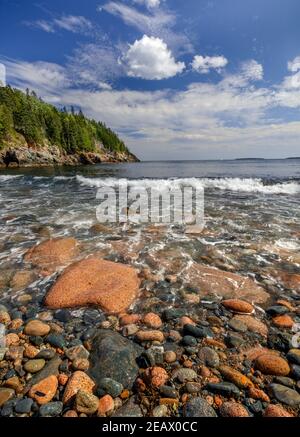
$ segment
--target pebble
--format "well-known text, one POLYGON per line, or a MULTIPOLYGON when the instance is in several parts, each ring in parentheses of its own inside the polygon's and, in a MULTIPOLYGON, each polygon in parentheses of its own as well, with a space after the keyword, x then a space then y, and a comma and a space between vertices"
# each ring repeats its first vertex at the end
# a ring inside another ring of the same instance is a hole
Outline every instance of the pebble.
POLYGON ((235 315, 233 319, 238 320, 240 321, 246 325, 248 330, 252 332, 257 333, 263 336, 267 336, 268 334, 268 327, 264 323, 250 315, 235 315))
POLYGON ((0 407, 1 407, 8 401, 12 398, 14 397, 15 393, 16 392, 12 389, 8 388, 4 388, 0 387, 0 407))
POLYGON ((172 375, 172 379, 176 380, 176 379, 182 383, 189 381, 193 381, 197 379, 197 374, 194 370, 186 368, 181 368, 176 370, 175 370, 172 375))
POLYGON ((143 323, 148 327, 153 329, 157 329, 161 328, 162 324, 162 321, 159 315, 150 312, 145 315, 143 319, 143 323))
POLYGON ((186 391, 191 394, 200 392, 201 388, 202 387, 200 383, 192 382, 187 382, 185 388, 186 391))
POLYGON ((40 350, 36 357, 38 359, 51 360, 56 354, 54 350, 52 349, 44 349, 40 350))
POLYGON ((286 376, 290 373, 290 368, 287 361, 284 359, 278 356, 271 354, 263 354, 256 359, 255 363, 255 367, 262 372, 262 373, 267 375, 286 376))
POLYGON ((6 325, 10 324, 11 320, 11 318, 8 312, 2 310, 1 312, 0 310, 0 323, 6 325))
POLYGON ((101 398, 100 397, 98 408, 98 416, 102 417, 110 413, 114 410, 114 406, 115 407, 113 398, 109 395, 106 395, 101 398))
POLYGON ((72 410, 68 410, 63 416, 64 417, 78 417, 78 415, 76 411, 72 410))
POLYGON ((195 397, 197 398, 193 398, 186 403, 184 410, 184 416, 187 417, 217 417, 217 415, 215 411, 211 406, 206 400, 200 397, 195 397))
POLYGON ((286 356, 289 362, 300 365, 300 349, 291 349, 287 354, 286 356))
POLYGON ((65 340, 63 336, 59 334, 50 334, 45 338, 45 342, 49 343, 52 346, 60 349, 64 349, 66 345, 66 344, 65 340))
POLYGON ((270 392, 278 401, 288 405, 292 407, 296 407, 299 406, 300 402, 300 394, 296 391, 292 389, 285 386, 279 385, 281 384, 272 383, 269 387, 270 392))
POLYGON ((27 361, 24 365, 24 368, 27 372, 32 373, 36 373, 40 371, 45 365, 45 360, 43 359, 35 359, 27 361))
POLYGON ((296 379, 298 382, 300 379, 300 366, 298 365, 293 364, 292 366, 291 364, 291 373, 294 379, 296 379))
POLYGON ((168 414, 168 409, 167 405, 159 405, 154 408, 152 414, 153 417, 166 417, 168 414))
POLYGON ((253 399, 261 400, 264 402, 270 402, 270 398, 269 397, 264 391, 257 388, 251 387, 248 392, 248 396, 253 399))
POLYGON ((121 317, 119 321, 120 325, 123 326, 132 324, 136 324, 137 323, 141 320, 141 316, 138 314, 126 314, 121 317))
POLYGON ((32 359, 36 357, 38 355, 39 351, 37 348, 32 345, 27 345, 25 348, 24 352, 24 356, 27 358, 31 358, 32 359))
POLYGON ((48 403, 52 400, 56 393, 56 391, 58 387, 58 381, 56 376, 54 375, 50 375, 50 376, 44 379, 33 385, 29 391, 29 396, 35 400, 39 405, 43 405, 48 403))
POLYGON ((266 309, 266 313, 270 315, 271 316, 282 315, 287 313, 289 309, 284 306, 279 305, 275 305, 266 309))
POLYGON ((197 338, 202 338, 211 337, 211 339, 214 335, 212 331, 209 327, 199 326, 197 326, 186 324, 183 329, 184 335, 190 335, 197 338))
POLYGON ((214 368, 219 366, 220 362, 218 354, 212 349, 208 347, 204 347, 199 350, 198 357, 200 360, 200 362, 209 367, 210 367, 214 368))
POLYGON ((190 318, 186 316, 184 316, 180 318, 180 325, 182 328, 186 325, 188 324, 196 326, 196 323, 190 318))
POLYGON ((168 381, 169 377, 167 372, 163 368, 159 367, 150 367, 145 370, 144 375, 144 379, 148 384, 153 386, 154 387, 158 388, 163 385, 168 381))
POLYGON ((225 402, 221 405, 220 409, 220 413, 222 417, 249 417, 249 413, 247 409, 241 404, 236 402, 225 402))
POLYGON ((62 413, 63 407, 63 403, 59 401, 55 401, 57 402, 50 402, 47 404, 41 406, 39 410, 39 413, 41 417, 54 417, 58 416, 62 413))
POLYGON ((110 378, 103 378, 99 381, 98 385, 98 389, 96 390, 102 389, 105 393, 102 394, 108 394, 112 396, 114 398, 118 397, 122 392, 123 390, 123 385, 116 381, 110 378))
POLYGON ((21 414, 29 414, 31 411, 33 400, 29 398, 24 398, 26 399, 21 399, 17 401, 15 408, 16 413, 21 414))
POLYGON ((292 378, 280 376, 278 376, 274 378, 273 382, 286 386, 292 388, 294 388, 295 384, 295 382, 292 378))
POLYGON ((237 319, 233 318, 229 321, 229 327, 235 331, 244 333, 245 332, 247 331, 247 326, 241 321, 237 319))
POLYGON ((81 371, 75 371, 70 378, 65 389, 63 397, 63 403, 66 404, 70 402, 70 401, 74 399, 77 393, 81 389, 90 393, 92 393, 95 386, 95 384, 93 380, 85 373, 81 371))
POLYGON ((171 351, 166 351, 164 354, 164 361, 167 363, 172 363, 176 361, 177 359, 177 354, 173 351, 169 350, 171 351))
POLYGON ((162 332, 160 331, 154 330, 150 330, 152 331, 138 331, 136 335, 137 340, 141 342, 148 341, 154 341, 163 342, 164 340, 164 336, 162 332))
POLYGON ((99 403, 99 399, 91 393, 83 390, 79 390, 76 395, 75 402, 75 408, 77 412, 81 413, 90 414, 94 414, 98 409, 99 403))
POLYGON ((139 327, 137 325, 133 324, 129 324, 129 325, 124 326, 122 330, 122 335, 126 337, 129 336, 135 335, 139 330, 139 327))
POLYGON ((72 316, 69 310, 64 309, 56 311, 54 316, 56 320, 57 320, 63 323, 66 323, 72 320, 72 316))
POLYGON ((240 335, 236 333, 229 333, 225 338, 226 343, 229 348, 239 348, 245 341, 245 339, 240 335))
POLYGON ((177 392, 175 388, 168 386, 164 385, 159 388, 160 394, 167 398, 172 398, 176 399, 178 396, 177 392))
POLYGON ((26 325, 24 329, 24 333, 29 336, 40 336, 42 337, 50 333, 50 326, 47 324, 39 320, 30 320, 26 325))
POLYGON ((294 416, 284 409, 282 406, 278 405, 269 405, 265 410, 263 416, 264 417, 294 417, 294 416))
POLYGON ((83 371, 88 370, 89 366, 89 361, 88 359, 80 358, 75 358, 72 363, 72 367, 76 370, 81 370, 83 371))
POLYGON ((17 346, 19 344, 20 340, 19 336, 17 334, 13 333, 10 333, 5 336, 5 343, 6 347, 15 346, 17 346))
POLYGON ((228 366, 224 365, 223 365, 219 367, 219 370, 223 377, 237 386, 237 387, 242 388, 249 388, 253 386, 253 384, 251 380, 240 372, 228 366))
POLYGON ((208 383, 205 387, 205 389, 213 393, 217 393, 222 395, 225 396, 240 396, 240 391, 237 386, 231 383, 227 382, 221 382, 219 383, 208 383))
POLYGON ((254 310, 253 306, 249 303, 245 301, 238 299, 226 299, 228 300, 223 300, 221 303, 225 308, 233 312, 239 313, 250 314, 254 311, 254 310))
POLYGON ((182 338, 182 344, 185 346, 195 346, 199 343, 197 343, 197 339, 195 337, 188 335, 187 335, 182 338))
POLYGON ((273 317, 272 321, 274 325, 280 328, 292 328, 294 321, 289 315, 285 314, 286 315, 281 315, 274 317, 273 317))
POLYGON ((78 345, 68 349, 65 351, 65 355, 72 361, 78 358, 88 359, 89 355, 90 355, 88 350, 82 345, 78 345))

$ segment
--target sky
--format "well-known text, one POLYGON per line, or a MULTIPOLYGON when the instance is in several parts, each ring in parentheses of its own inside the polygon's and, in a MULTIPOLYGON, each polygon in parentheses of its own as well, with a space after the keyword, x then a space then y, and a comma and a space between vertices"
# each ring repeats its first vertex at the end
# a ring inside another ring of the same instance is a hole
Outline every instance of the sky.
POLYGON ((6 83, 21 89, 30 88, 46 101, 56 105, 79 108, 88 116, 104 122, 118 133, 134 153, 142 160, 225 159, 253 157, 280 158, 300 155, 300 0, 61 0, 0 0, 0 64, 0 79, 6 71, 6 83))

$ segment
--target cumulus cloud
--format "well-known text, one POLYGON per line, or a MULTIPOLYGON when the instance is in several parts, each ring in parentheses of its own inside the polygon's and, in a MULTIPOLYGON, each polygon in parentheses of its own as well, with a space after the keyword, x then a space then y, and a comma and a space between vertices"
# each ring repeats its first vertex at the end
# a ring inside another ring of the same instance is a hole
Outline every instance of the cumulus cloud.
POLYGON ((258 81, 263 79, 264 71, 263 66, 260 64, 255 60, 251 60, 244 62, 242 65, 241 71, 241 75, 246 79, 250 80, 251 81, 258 81))
POLYGON ((204 57, 200 55, 196 55, 193 60, 192 65, 193 70, 197 72, 202 74, 206 74, 210 72, 210 70, 215 70, 219 71, 223 68, 228 64, 228 60, 223 56, 212 56, 214 57, 206 56, 204 57))
POLYGON ((172 77, 180 73, 184 70, 185 66, 184 62, 177 62, 173 56, 166 43, 161 39, 144 35, 140 40, 136 40, 134 43, 130 45, 128 50, 123 59, 123 61, 126 66, 128 76, 137 77, 150 80, 158 80, 172 77))
POLYGON ((288 62, 288 70, 292 72, 296 72, 300 70, 300 56, 298 56, 293 59, 293 60, 288 62))

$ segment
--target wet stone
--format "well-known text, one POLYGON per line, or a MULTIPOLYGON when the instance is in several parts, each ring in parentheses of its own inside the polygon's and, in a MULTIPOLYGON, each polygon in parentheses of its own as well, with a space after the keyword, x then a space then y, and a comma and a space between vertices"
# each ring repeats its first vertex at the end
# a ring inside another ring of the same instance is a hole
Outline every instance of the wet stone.
POLYGON ((50 334, 45 338, 45 342, 50 344, 52 346, 60 349, 64 349, 66 345, 66 342, 64 337, 60 334, 50 334))
POLYGON ((204 347, 199 350, 198 357, 203 364, 209 367, 215 368, 213 367, 218 367, 220 362, 218 354, 212 349, 208 347, 204 347))
POLYGON ((281 384, 271 383, 269 387, 270 392, 278 401, 283 403, 292 407, 295 407, 299 406, 300 402, 300 394, 296 391, 290 388, 280 385, 281 384))
POLYGON ((38 359, 51 360, 56 355, 54 350, 50 349, 42 349, 36 356, 35 358, 38 359))
POLYGON ((164 385, 159 388, 159 390, 161 395, 166 398, 172 398, 176 399, 178 397, 177 392, 175 388, 168 386, 164 385))
POLYGON ((287 387, 292 388, 296 385, 295 384, 294 380, 288 377, 280 376, 276 376, 273 381, 276 383, 283 385, 287 387))
POLYGON ((24 365, 24 368, 27 372, 32 373, 36 373, 40 371, 45 365, 45 360, 43 359, 33 359, 35 360, 31 360, 27 361, 24 365))
POLYGON ((187 335, 192 336, 198 338, 205 338, 209 337, 212 338, 215 336, 209 327, 200 326, 196 326, 188 324, 186 325, 185 325, 183 329, 184 335, 187 335))
POLYGON ((32 407, 33 401, 33 400, 29 398, 24 398, 26 399, 21 399, 17 401, 15 408, 15 412, 19 414, 26 414, 30 413, 32 407))
POLYGON ((205 387, 205 389, 213 393, 222 394, 220 395, 227 396, 240 396, 240 391, 237 386, 231 383, 226 382, 222 382, 220 383, 208 383, 205 387))
POLYGON ((178 319, 186 315, 185 312, 185 310, 181 309, 172 308, 164 311, 163 316, 163 317, 165 321, 169 321, 173 320, 178 319))
POLYGON ((287 354, 286 359, 287 357, 288 361, 294 364, 300 365, 300 349, 291 349, 287 354))
POLYGON ((63 323, 66 323, 73 319, 70 311, 65 309, 63 309, 55 312, 55 319, 63 323))
POLYGON ((266 309, 266 313, 271 316, 282 315, 287 313, 288 312, 289 312, 288 308, 287 308, 284 306, 278 305, 274 305, 276 306, 272 306, 266 309))
POLYGON ((54 401, 56 402, 50 402, 47 404, 41 406, 39 410, 39 413, 41 417, 54 417, 59 416, 62 412, 63 407, 63 403, 59 401, 54 401))
POLYGON ((186 368, 181 368, 179 369, 174 371, 172 375, 172 378, 176 380, 176 379, 182 383, 186 382, 187 381, 192 381, 196 379, 197 378, 197 374, 194 370, 186 368))
POLYGON ((187 382, 185 388, 186 391, 191 394, 200 392, 201 388, 201 384, 199 383, 191 382, 187 382))
POLYGON ((291 373, 294 379, 296 379, 298 382, 300 379, 300 366, 295 364, 294 364, 292 365, 291 366, 291 373))
POLYGON ((188 401, 184 409, 184 416, 187 417, 217 417, 217 415, 214 409, 210 406, 206 400, 200 397, 196 397, 188 401))
POLYGON ((240 335, 236 333, 229 333, 225 338, 226 345, 230 348, 237 348, 241 346, 245 341, 245 339, 240 335))
POLYGON ((190 335, 185 335, 182 339, 182 344, 186 346, 196 346, 197 344, 197 339, 194 337, 190 335))
POLYGON ((103 395, 108 394, 110 395, 114 398, 118 397, 122 392, 123 390, 123 385, 116 381, 110 378, 103 378, 99 381, 97 389, 97 394, 100 396, 105 396, 103 395))
POLYGON ((247 327, 243 322, 237 319, 234 318, 229 321, 228 326, 235 331, 244 333, 245 332, 246 332, 248 328, 247 327))

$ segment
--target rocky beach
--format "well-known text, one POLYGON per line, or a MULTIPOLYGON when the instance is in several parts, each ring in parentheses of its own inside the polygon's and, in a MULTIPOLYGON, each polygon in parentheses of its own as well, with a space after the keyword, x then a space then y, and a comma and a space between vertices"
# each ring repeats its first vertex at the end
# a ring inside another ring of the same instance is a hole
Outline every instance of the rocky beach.
MULTIPOLYGON (((148 183, 138 175, 153 171, 153 165, 143 163, 96 167, 62 173, 52 170, 24 173, 14 171, 1 176, 0 269, 0 322, 3 329, 0 346, 0 416, 8 417, 297 417, 300 410, 300 333, 299 183, 289 179, 267 183, 254 179, 240 179, 235 173, 231 179, 201 178, 195 173, 192 183, 203 183, 206 191, 206 226, 201 232, 194 226, 167 226, 160 224, 101 224, 95 218, 95 187, 108 178, 129 178, 134 171, 140 183, 148 183)), ((157 164, 156 176, 166 171, 157 164)), ((182 173, 195 171, 182 166, 182 173)), ((171 173, 180 172, 170 164, 171 173)), ((295 162, 286 171, 290 174, 295 162)))

